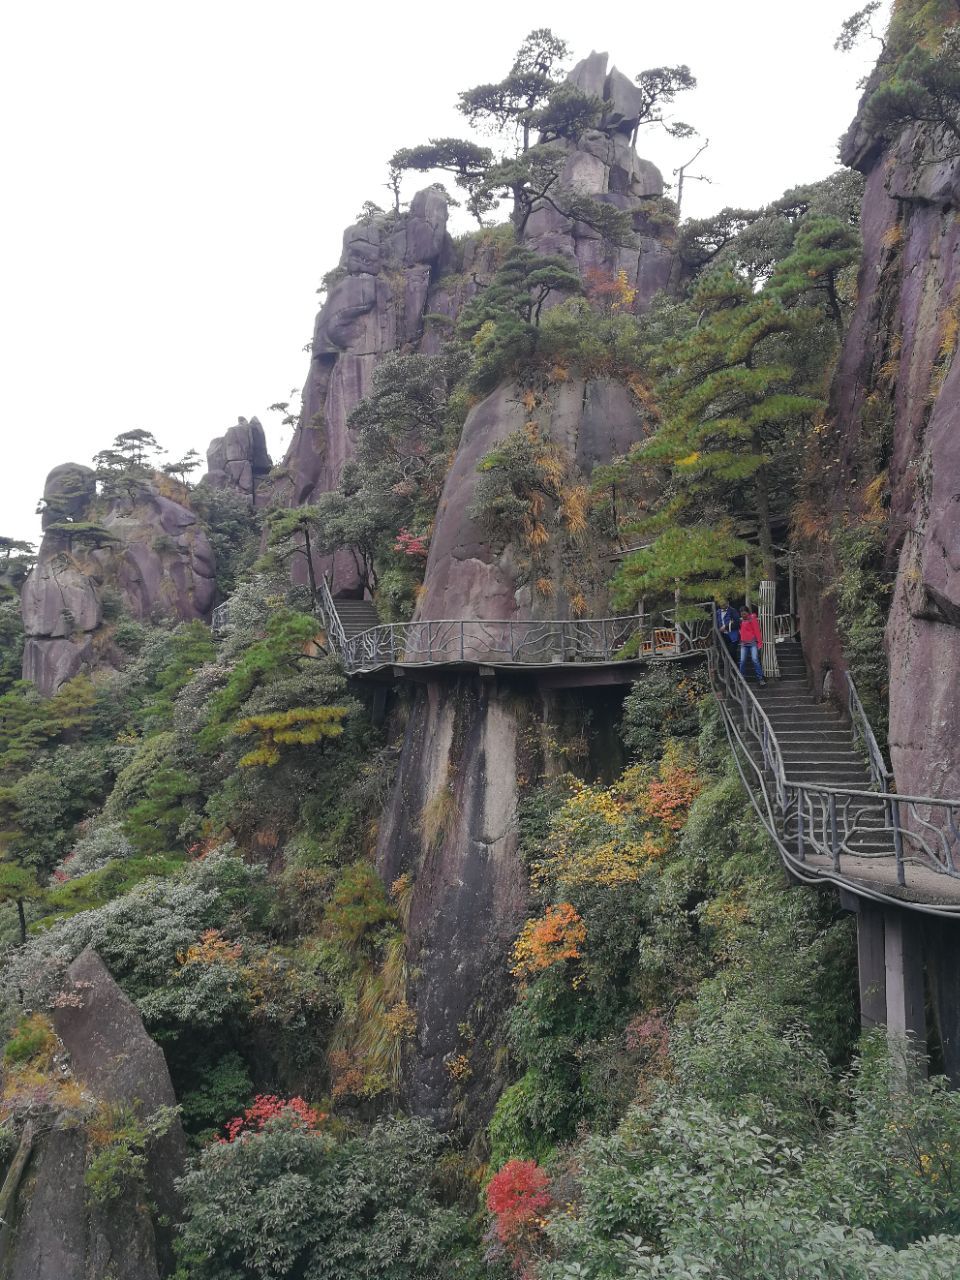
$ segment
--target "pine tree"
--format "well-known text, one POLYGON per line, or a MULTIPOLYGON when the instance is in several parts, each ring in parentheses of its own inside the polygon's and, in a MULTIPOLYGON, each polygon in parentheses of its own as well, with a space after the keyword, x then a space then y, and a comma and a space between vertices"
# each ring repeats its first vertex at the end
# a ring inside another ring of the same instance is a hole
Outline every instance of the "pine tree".
POLYGON ((619 575, 619 592, 661 594, 678 585, 688 596, 698 583, 715 590, 734 575, 733 559, 749 548, 734 532, 738 524, 755 521, 763 576, 775 578, 775 557, 771 527, 776 481, 791 439, 816 411, 821 402, 798 385, 797 371, 790 361, 788 342, 803 328, 805 316, 790 313, 773 293, 755 293, 750 282, 726 271, 707 275, 692 293, 691 308, 701 319, 685 336, 668 345, 660 358, 663 423, 658 433, 637 453, 641 465, 669 468, 669 492, 659 512, 636 530, 653 540, 643 551, 627 559, 619 575))
POLYGON ((261 766, 272 767, 280 762, 282 747, 308 746, 341 736, 343 732, 343 720, 348 713, 348 707, 332 706, 297 707, 286 710, 250 716, 236 722, 233 733, 242 737, 256 732, 260 739, 255 747, 238 761, 240 769, 261 766))

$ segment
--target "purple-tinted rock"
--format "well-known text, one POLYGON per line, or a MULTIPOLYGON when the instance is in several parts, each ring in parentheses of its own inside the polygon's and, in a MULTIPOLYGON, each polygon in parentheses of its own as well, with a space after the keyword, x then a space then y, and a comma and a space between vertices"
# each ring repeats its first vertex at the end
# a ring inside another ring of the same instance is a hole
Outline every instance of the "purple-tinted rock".
MULTIPOLYGON (((418 615, 422 619, 471 618, 506 620, 533 617, 528 591, 524 591, 515 571, 515 556, 510 548, 496 555, 469 514, 476 487, 478 461, 514 432, 520 431, 531 416, 516 386, 504 384, 472 409, 463 427, 460 445, 445 483, 434 526, 418 615)), ((595 466, 627 452, 643 435, 643 422, 629 389, 613 380, 572 378, 549 389, 535 414, 542 435, 564 448, 586 477, 595 466)), ((563 616, 568 607, 562 595, 549 598, 549 613, 563 616)), ((591 603, 591 611, 604 612, 607 600, 598 595, 591 603)), ((558 564, 554 577, 563 578, 558 564)))
MULTIPOLYGON (((36 565, 26 579, 21 592, 21 608, 26 636, 22 675, 48 696, 74 675, 120 659, 109 644, 102 617, 101 594, 105 586, 118 592, 128 613, 143 621, 159 615, 182 621, 208 618, 215 594, 215 558, 210 544, 194 513, 150 485, 132 500, 119 498, 93 506, 95 496, 88 496, 87 505, 70 509, 73 520, 95 519, 114 540, 92 549, 79 544, 70 551, 63 535, 48 529, 41 544, 36 565)), ((53 471, 51 491, 62 485, 62 477, 77 470, 71 466, 53 471)))
MULTIPOLYGON (((956 298, 960 295, 960 225, 955 210, 960 181, 960 158, 932 160, 931 141, 926 131, 912 126, 884 150, 856 121, 845 139, 846 157, 867 173, 861 223, 864 244, 856 308, 842 348, 831 394, 829 419, 836 427, 823 446, 827 519, 862 518, 863 459, 875 455, 878 414, 884 416, 892 438, 887 477, 890 492, 887 554, 896 578, 886 633, 890 681, 889 745, 898 789, 905 794, 960 796, 960 454, 960 365, 953 354, 956 298), (896 370, 891 390, 889 369, 896 370)), ((828 581, 840 568, 819 558, 815 570, 801 582, 801 626, 806 654, 818 683, 829 668, 842 673, 844 662, 828 581)))
POLYGON ((201 482, 210 488, 217 490, 234 489, 255 503, 257 499, 258 479, 266 475, 273 466, 266 445, 264 430, 256 417, 248 421, 242 418, 222 436, 212 440, 207 450, 207 472, 201 482))

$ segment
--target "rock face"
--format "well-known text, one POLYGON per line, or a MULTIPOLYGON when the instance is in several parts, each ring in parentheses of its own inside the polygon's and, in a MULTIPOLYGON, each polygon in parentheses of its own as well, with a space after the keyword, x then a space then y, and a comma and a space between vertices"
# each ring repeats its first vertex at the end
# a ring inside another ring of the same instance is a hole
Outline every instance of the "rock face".
MULTIPOLYGON (((346 230, 337 278, 316 320, 308 375, 303 391, 301 420, 282 465, 286 476, 273 490, 275 498, 296 506, 310 501, 317 494, 336 488, 344 464, 353 454, 354 444, 347 424, 350 414, 371 390, 373 369, 384 355, 397 350, 412 349, 420 338, 430 284, 450 241, 446 231, 447 201, 432 187, 415 195, 408 212, 397 216, 378 214, 346 230)), ((337 555, 333 569, 335 589, 346 594, 356 589, 356 570, 351 556, 337 555)))
MULTIPOLYGON (((442 316, 453 322, 466 301, 493 276, 498 264, 497 244, 482 237, 467 244, 459 261, 447 230, 447 200, 433 187, 413 197, 408 214, 373 216, 346 230, 337 278, 317 319, 300 423, 281 467, 286 477, 271 488, 277 500, 298 506, 337 486, 344 463, 353 455, 354 445, 347 423, 352 410, 371 390, 373 369, 386 353, 415 349, 430 354, 439 349, 445 330, 424 318, 442 316)), ((567 153, 559 186, 576 190, 631 213, 637 244, 623 249, 602 242, 590 226, 564 217, 546 203, 532 211, 523 233, 523 243, 543 254, 560 254, 576 261, 581 271, 598 270, 607 275, 623 271, 641 310, 669 280, 673 263, 673 223, 659 204, 664 180, 654 165, 638 156, 631 141, 640 110, 639 89, 614 68, 607 72, 608 55, 593 53, 573 70, 569 80, 606 103, 599 128, 585 132, 579 140, 551 143, 567 153)), ((340 555, 333 566, 317 563, 318 570, 333 569, 335 593, 349 595, 359 589, 353 557, 340 555)))
MULTIPOLYGON (((896 578, 886 637, 890 672, 890 748, 898 789, 904 794, 960 795, 960 571, 960 363, 956 358, 960 269, 960 160, 931 162, 930 138, 916 126, 908 128, 892 146, 882 147, 855 122, 846 136, 844 158, 862 168, 867 177, 862 216, 864 247, 856 311, 840 357, 830 405, 839 455, 831 497, 834 511, 843 511, 870 478, 878 453, 887 467, 890 498, 887 558, 896 578)), ((804 592, 802 621, 805 646, 818 676, 828 667, 843 670, 841 647, 829 603, 823 601, 822 582, 804 592)))
MULTIPOLYGON (((418 690, 405 737, 395 790, 381 825, 377 864, 387 885, 405 873, 414 880, 413 898, 407 930, 407 961, 414 976, 408 996, 417 1014, 416 1046, 408 1060, 407 1099, 415 1112, 449 1128, 457 1080, 454 1062, 466 1047, 458 1029, 470 1023, 472 1036, 481 1045, 490 1036, 508 988, 507 952, 525 916, 526 878, 517 856, 516 812, 518 777, 522 771, 516 709, 503 693, 466 678, 453 685, 430 684, 418 690)), ((487 1070, 470 1087, 472 1109, 489 1112, 499 1084, 487 1070)))
POLYGON ((258 497, 258 482, 269 473, 273 465, 267 448, 263 427, 255 416, 252 420, 242 418, 221 437, 214 438, 207 450, 207 472, 200 482, 215 490, 235 490, 256 506, 258 497))
MULTIPOLYGON (((87 1134, 82 1126, 56 1127, 38 1140, 17 1196, 16 1224, 10 1259, 9 1280, 156 1280, 173 1272, 172 1239, 181 1208, 174 1181, 185 1169, 186 1143, 178 1117, 148 1151, 145 1195, 130 1185, 105 1206, 90 1197, 84 1179, 87 1156, 87 1134)), ((131 1108, 144 1118, 176 1102, 162 1051, 147 1035, 137 1010, 117 986, 96 954, 86 950, 68 968, 67 996, 72 1001, 53 1011, 54 1026, 70 1056, 70 1067, 86 1094, 107 1106, 131 1108)))
MULTIPOLYGON (((533 419, 544 437, 563 447, 585 479, 594 467, 627 452, 643 435, 643 421, 636 401, 627 387, 612 380, 573 377, 547 390, 534 410, 525 407, 519 387, 508 384, 497 389, 471 410, 463 429, 460 445, 446 482, 436 518, 425 575, 424 590, 417 616, 423 619, 475 618, 516 621, 539 616, 570 617, 570 602, 562 587, 565 574, 562 564, 551 564, 551 579, 561 587, 548 599, 539 601, 518 575, 516 549, 509 545, 497 553, 484 541, 482 533, 469 513, 478 479, 477 465, 485 454, 533 419)), ((589 616, 597 616, 608 607, 604 586, 611 566, 606 561, 592 592, 585 595, 589 616)))
MULTIPOLYGON (((464 1066, 470 1059, 458 1028, 468 1026, 476 1044, 496 1042, 498 1013, 509 1003, 511 987, 507 956, 526 909, 526 876, 517 854, 518 777, 535 776, 531 742, 539 742, 551 714, 550 702, 476 677, 445 684, 433 682, 418 691, 408 722, 394 794, 381 825, 378 858, 386 884, 405 872, 413 879, 407 961, 414 978, 409 998, 417 1014, 416 1048, 409 1061, 408 1100, 413 1109, 447 1128, 465 1114, 468 1129, 488 1118, 499 1084, 489 1073, 489 1051, 476 1081, 464 1066)), ((469 514, 476 484, 478 460, 533 419, 544 437, 563 447, 585 479, 593 467, 627 451, 644 433, 639 407, 628 388, 612 380, 571 378, 547 389, 532 410, 515 385, 501 386, 471 410, 445 486, 434 527, 418 618, 516 620, 572 614, 558 549, 549 570, 559 589, 547 599, 540 597, 518 571, 520 549, 510 544, 495 552, 469 514)), ((606 611, 610 563, 601 555, 585 605, 593 617, 606 611)), ((596 734, 615 720, 616 709, 599 690, 589 710, 596 734)))
POLYGON ((595 52, 575 66, 568 80, 585 93, 602 99, 606 107, 598 129, 585 131, 577 141, 552 142, 567 152, 560 185, 631 213, 637 240, 636 248, 613 248, 603 243, 591 227, 564 217, 546 203, 533 211, 525 229, 524 242, 539 252, 576 258, 581 271, 624 272, 630 286, 637 290, 637 307, 645 310, 655 293, 667 286, 673 263, 671 236, 657 203, 664 191, 662 175, 654 165, 638 156, 632 142, 642 104, 639 88, 614 67, 607 73, 608 54, 595 52))
POLYGON ((215 560, 209 542, 194 513, 150 484, 130 499, 97 500, 90 471, 70 464, 52 471, 45 487, 45 531, 37 562, 22 588, 21 607, 26 634, 22 675, 47 696, 80 672, 113 662, 109 627, 104 624, 103 601, 106 589, 118 595, 128 613, 140 621, 163 616, 185 620, 208 618, 215 594, 215 560), (110 536, 98 545, 72 539, 64 523, 96 523, 110 536))

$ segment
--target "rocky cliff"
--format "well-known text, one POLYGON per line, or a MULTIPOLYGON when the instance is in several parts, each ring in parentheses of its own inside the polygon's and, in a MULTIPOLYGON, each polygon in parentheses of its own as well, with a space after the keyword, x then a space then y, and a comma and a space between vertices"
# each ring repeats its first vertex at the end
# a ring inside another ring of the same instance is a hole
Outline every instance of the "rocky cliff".
POLYGON ((193 511, 163 492, 159 482, 142 485, 125 498, 98 499, 93 471, 77 464, 63 464, 49 473, 44 491, 44 534, 36 564, 22 588, 21 606, 26 634, 22 675, 47 696, 76 674, 118 661, 104 614, 113 603, 139 621, 166 617, 187 620, 208 618, 215 594, 215 562, 209 542, 193 511))
POLYGON ((223 436, 214 438, 207 449, 207 471, 201 482, 213 490, 233 490, 249 500, 254 505, 261 505, 263 496, 263 489, 259 482, 271 471, 273 465, 267 447, 263 428, 256 416, 250 420, 240 417, 237 424, 228 429, 223 436))
MULTIPOLYGON (((524 911, 527 879, 517 851, 516 811, 522 779, 548 767, 556 710, 549 698, 527 688, 513 689, 475 676, 417 689, 406 731, 395 790, 381 825, 377 860, 387 884, 403 873, 413 880, 407 962, 415 976, 409 998, 417 1014, 416 1048, 407 1066, 410 1105, 441 1124, 481 1122, 496 1098, 497 1082, 485 1066, 483 1081, 472 1081, 469 1042, 486 1043, 485 1060, 510 983, 506 955, 524 911)), ((558 448, 574 483, 588 480, 594 467, 626 452, 644 433, 642 409, 628 386, 611 378, 587 378, 574 371, 535 393, 511 383, 499 387, 470 410, 438 507, 417 616, 422 619, 465 618, 512 620, 605 613, 610 563, 589 537, 576 550, 555 537, 544 557, 544 581, 539 591, 524 564, 524 548, 515 541, 492 547, 471 512, 481 459, 514 433, 526 431, 558 448)), ((570 77, 583 89, 609 102, 602 129, 589 132, 567 149, 563 183, 634 212, 638 248, 628 250, 602 243, 588 227, 564 219, 551 207, 533 211, 523 243, 576 260, 580 270, 624 271, 642 309, 665 284, 673 262, 668 232, 655 232, 649 217, 649 198, 662 194, 662 181, 654 166, 638 158, 630 140, 638 112, 627 78, 606 70, 606 54, 592 54, 570 77)), ((615 715, 615 699, 599 691, 582 713, 593 717, 599 739, 615 715)))
POLYGON ((54 1002, 53 1023, 63 1049, 55 1067, 60 1080, 61 1110, 56 1109, 57 1090, 49 1114, 40 1113, 27 1127, 23 1163, 15 1169, 13 1185, 4 1185, 9 1236, 0 1241, 11 1280, 154 1280, 173 1271, 173 1225, 181 1214, 175 1180, 186 1168, 186 1141, 175 1108, 176 1100, 162 1051, 147 1035, 136 1008, 119 989, 96 954, 86 950, 69 967, 64 991, 54 1002), (145 1123, 163 1109, 163 1132, 147 1144, 143 1184, 125 1174, 122 1182, 92 1189, 89 1163, 109 1140, 110 1124, 123 1125, 132 1116, 145 1123))
MULTIPOLYGON (((922 126, 910 126, 888 146, 869 136, 858 118, 844 139, 843 159, 866 174, 862 219, 864 245, 855 315, 845 341, 833 385, 820 468, 820 486, 829 494, 829 518, 849 525, 870 517, 885 522, 884 561, 894 585, 885 638, 890 672, 890 750, 899 790, 907 794, 960 795, 960 756, 956 728, 960 720, 960 506, 957 477, 960 472, 960 364, 955 357, 960 316, 960 158, 935 161, 930 133, 922 126)), ((819 679, 829 668, 841 673, 845 664, 833 606, 820 581, 808 583, 801 602, 805 649, 819 679)))

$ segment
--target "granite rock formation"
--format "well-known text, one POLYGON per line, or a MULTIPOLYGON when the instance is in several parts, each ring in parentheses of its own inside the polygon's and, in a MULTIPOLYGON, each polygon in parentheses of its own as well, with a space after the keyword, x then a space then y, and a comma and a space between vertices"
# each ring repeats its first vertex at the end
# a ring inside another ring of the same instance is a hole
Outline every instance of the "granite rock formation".
MULTIPOLYGON (((376 214, 346 229, 342 255, 325 303, 316 320, 311 351, 311 365, 303 391, 301 419, 282 465, 282 478, 272 486, 274 500, 297 506, 308 502, 317 494, 336 489, 344 463, 352 456, 354 446, 348 423, 349 416, 371 389, 373 372, 379 360, 390 352, 414 348, 421 336, 430 285, 450 244, 446 229, 448 206, 443 194, 431 187, 414 196, 408 212, 398 215, 376 214)), ((335 589, 348 593, 356 588, 356 570, 350 555, 338 555, 333 566, 335 589)))
MULTIPOLYGON (((464 303, 489 281, 498 266, 497 246, 481 236, 465 244, 460 261, 446 229, 448 208, 444 196, 433 187, 417 193, 406 214, 374 214, 345 231, 337 278, 316 321, 300 422, 272 490, 276 499, 297 506, 337 487, 343 464, 354 454, 348 416, 371 389, 373 369, 384 355, 394 351, 437 351, 444 329, 425 323, 425 317, 443 316, 453 323, 464 303)), ((606 53, 593 53, 571 71, 570 81, 607 104, 598 128, 586 131, 579 140, 554 143, 568 153, 559 184, 631 213, 637 244, 626 249, 605 243, 591 227, 564 217, 546 203, 533 210, 524 229, 523 243, 544 254, 560 254, 576 261, 581 271, 624 272, 629 286, 637 291, 636 305, 642 310, 668 282, 674 262, 672 223, 660 206, 664 180, 655 166, 637 155, 632 141, 640 110, 639 89, 614 67, 608 73, 606 53)), ((351 557, 343 554, 332 565, 335 593, 351 594, 357 590, 357 573, 351 557)))
POLYGON ((236 424, 228 429, 223 436, 214 438, 207 449, 207 471, 200 482, 215 490, 234 490, 256 505, 261 492, 259 483, 270 471, 273 465, 267 447, 263 428, 256 416, 250 420, 241 417, 236 424))
MULTIPOLYGON (((173 1116, 169 1129, 148 1148, 144 1189, 128 1186, 106 1206, 91 1196, 85 1182, 88 1138, 84 1125, 59 1123, 37 1137, 17 1191, 12 1237, 8 1247, 10 1280, 156 1280, 173 1272, 173 1229, 181 1211, 174 1180, 185 1171, 186 1143, 179 1119, 173 1116)), ((90 1103, 131 1109, 144 1118, 177 1103, 161 1049, 148 1037, 136 1008, 119 989, 95 952, 84 951, 67 970, 66 1001, 53 1011, 53 1022, 69 1058, 70 1069, 90 1103)))
MULTIPOLYGON (((829 406, 838 456, 829 498, 834 512, 850 511, 878 464, 887 468, 889 511, 886 555, 896 577, 886 636, 890 675, 889 745, 898 789, 904 794, 960 795, 960 579, 960 435, 957 406, 960 401, 960 364, 955 357, 960 289, 960 158, 935 160, 929 132, 911 125, 889 146, 870 136, 857 119, 844 139, 843 158, 867 175, 861 223, 864 242, 856 310, 842 350, 829 406)), ((818 680, 829 670, 842 673, 844 661, 832 607, 818 582, 803 591, 801 618, 805 647, 818 680)))
POLYGON ((130 499, 97 499, 90 470, 70 464, 52 471, 45 487, 44 535, 36 564, 24 584, 20 602, 26 636, 22 675, 47 696, 80 672, 114 662, 110 628, 104 620, 104 594, 113 592, 129 615, 139 620, 163 617, 185 620, 208 618, 215 594, 215 562, 210 544, 194 513, 164 493, 157 484, 147 484, 130 499), (99 543, 71 537, 69 524, 96 524, 106 535, 99 543))
MULTIPOLYGON (((458 618, 521 620, 542 616, 571 617, 569 600, 561 589, 547 600, 539 600, 517 572, 515 549, 509 545, 498 552, 488 545, 470 514, 481 458, 533 419, 544 436, 563 448, 586 480, 594 467, 625 453, 643 436, 643 416, 629 388, 613 379, 572 377, 547 389, 534 411, 525 406, 519 387, 509 384, 499 387, 471 410, 462 432, 460 445, 446 480, 435 522, 417 617, 423 619, 458 618)), ((611 565, 604 561, 601 577, 585 600, 589 616, 600 616, 609 605, 605 588, 611 565)), ((553 581, 562 583, 563 571, 559 563, 551 564, 553 581)))
POLYGON ((664 188, 662 176, 654 164, 639 157, 632 142, 642 105, 639 88, 614 67, 607 72, 608 54, 593 52, 573 69, 568 80, 586 94, 601 99, 606 107, 598 128, 585 131, 577 141, 568 140, 550 145, 561 146, 567 154, 559 184, 630 213, 637 242, 634 247, 614 247, 604 243, 594 229, 565 217, 545 202, 530 214, 523 240, 532 248, 544 254, 559 254, 575 258, 582 272, 593 268, 614 273, 623 271, 631 287, 638 289, 638 308, 645 309, 656 292, 668 285, 674 259, 664 225, 657 217, 664 188))

